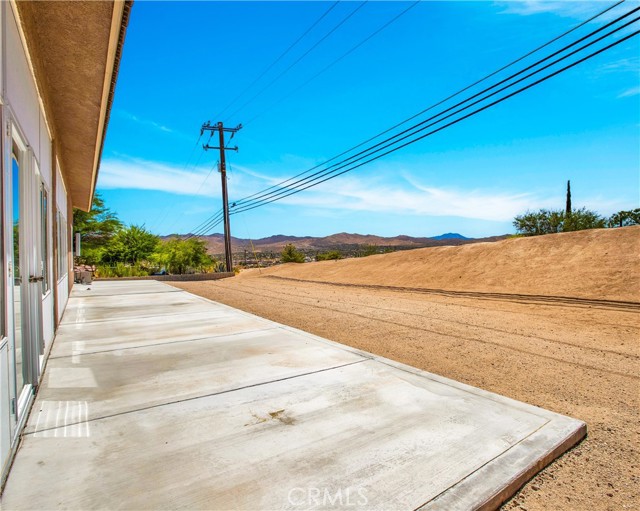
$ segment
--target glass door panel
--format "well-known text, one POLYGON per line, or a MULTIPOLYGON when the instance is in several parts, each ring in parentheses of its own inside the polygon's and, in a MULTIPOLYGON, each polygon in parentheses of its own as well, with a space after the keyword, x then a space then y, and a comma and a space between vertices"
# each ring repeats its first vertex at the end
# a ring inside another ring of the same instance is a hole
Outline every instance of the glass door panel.
POLYGON ((16 389, 18 397, 25 384, 23 357, 23 334, 22 295, 22 277, 20 259, 20 230, 20 219, 21 201, 20 186, 21 178, 20 165, 15 151, 12 155, 12 176, 13 224, 12 232, 13 246, 14 305, 13 309, 14 313, 14 335, 15 367, 16 389))

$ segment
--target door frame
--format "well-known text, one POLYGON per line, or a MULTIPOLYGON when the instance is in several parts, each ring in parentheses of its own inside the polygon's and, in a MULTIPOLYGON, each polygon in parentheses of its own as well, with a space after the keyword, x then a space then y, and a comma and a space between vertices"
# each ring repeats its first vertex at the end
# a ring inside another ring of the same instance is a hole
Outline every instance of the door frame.
POLYGON ((4 215, 3 223, 6 260, 4 273, 7 278, 6 283, 13 282, 14 275, 13 244, 13 185, 12 152, 14 142, 19 151, 18 160, 21 178, 19 183, 20 205, 19 221, 20 267, 22 279, 20 286, 21 294, 20 298, 22 329, 22 363, 24 379, 22 389, 17 389, 15 350, 15 315, 14 286, 6 285, 6 331, 11 349, 9 359, 10 381, 12 404, 12 437, 16 436, 22 427, 33 398, 39 375, 39 344, 42 333, 40 281, 31 281, 30 277, 37 277, 40 237, 40 228, 39 187, 40 179, 35 156, 9 107, 3 107, 6 130, 6 142, 5 170, 3 174, 4 215))

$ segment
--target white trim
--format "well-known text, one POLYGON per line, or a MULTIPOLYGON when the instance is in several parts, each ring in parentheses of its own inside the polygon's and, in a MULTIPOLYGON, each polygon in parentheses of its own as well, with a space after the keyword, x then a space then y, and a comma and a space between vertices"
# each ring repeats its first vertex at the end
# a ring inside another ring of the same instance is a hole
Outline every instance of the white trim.
POLYGON ((20 425, 23 421, 25 415, 24 411, 29 409, 25 407, 27 407, 31 398, 33 395, 33 385, 30 383, 24 385, 20 393, 16 400, 16 408, 19 427, 18 425, 17 431, 22 430, 20 425))

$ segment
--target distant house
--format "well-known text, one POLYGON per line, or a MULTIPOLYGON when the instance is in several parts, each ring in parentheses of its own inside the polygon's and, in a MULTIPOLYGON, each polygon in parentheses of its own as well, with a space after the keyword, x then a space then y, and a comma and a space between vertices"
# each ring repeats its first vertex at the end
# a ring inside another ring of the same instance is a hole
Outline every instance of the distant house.
POLYGON ((0 2, 0 116, 2 120, 1 164, 0 282, 0 455, 4 480, 42 373, 57 326, 65 308, 72 284, 71 267, 72 211, 74 207, 89 210, 92 201, 131 3, 127 1, 33 2, 11 0, 0 2))

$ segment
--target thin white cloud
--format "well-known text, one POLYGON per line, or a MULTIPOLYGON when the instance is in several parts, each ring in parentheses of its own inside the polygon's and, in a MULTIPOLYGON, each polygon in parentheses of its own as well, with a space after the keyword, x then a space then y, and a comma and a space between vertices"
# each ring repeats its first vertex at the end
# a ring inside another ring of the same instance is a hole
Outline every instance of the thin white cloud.
POLYGON ((124 118, 142 125, 154 128, 160 131, 167 133, 176 133, 172 129, 166 126, 149 119, 145 119, 124 110, 118 109, 117 114, 124 118))
POLYGON ((309 207, 359 211, 388 212, 418 216, 454 216, 473 219, 495 221, 508 221, 518 214, 528 209, 551 206, 561 202, 562 198, 542 198, 529 194, 497 193, 487 190, 468 190, 425 186, 408 179, 391 184, 382 182, 365 184, 360 180, 353 178, 341 178, 340 180, 312 192, 292 196, 283 200, 284 203, 309 207))
MULTIPOLYGON (((278 204, 302 207, 306 212, 310 210, 341 213, 350 211, 367 212, 386 212, 403 215, 420 216, 449 216, 488 221, 509 221, 522 212, 542 208, 556 208, 564 203, 564 196, 550 196, 542 193, 501 191, 486 189, 466 189, 451 187, 440 187, 419 181, 406 169, 396 169, 392 172, 387 168, 384 174, 373 171, 364 179, 353 176, 344 176, 283 199, 278 204)), ((220 191, 218 180, 212 177, 219 175, 208 168, 184 169, 165 164, 136 159, 103 160, 99 177, 99 187, 105 189, 126 189, 155 190, 180 195, 219 197, 220 191)), ((257 192, 282 181, 282 177, 269 177, 267 170, 234 165, 237 171, 229 175, 230 202, 257 192)), ((615 211, 619 203, 598 197, 584 200, 583 205, 601 212, 615 211)))
POLYGON ((210 170, 209 168, 184 169, 160 163, 136 159, 107 159, 102 161, 99 174, 99 187, 106 189, 127 189, 154 190, 183 195, 194 195, 211 196, 212 192, 202 185, 210 170))
POLYGON ((617 97, 617 98, 621 98, 633 96, 640 94, 640 86, 636 86, 628 89, 620 93, 617 97))
POLYGON ((228 167, 232 173, 235 170, 242 172, 242 173, 255 178, 264 182, 269 186, 277 183, 283 180, 279 178, 275 178, 264 173, 260 173, 245 166, 235 164, 231 165, 229 163, 228 167))
POLYGON ((637 58, 627 58, 619 59, 614 61, 601 64, 598 68, 598 73, 632 73, 636 76, 640 71, 640 58, 636 57, 637 58))
MULTIPOLYGON (((505 9, 501 13, 527 16, 547 13, 551 13, 559 16, 580 19, 585 19, 603 10, 611 3, 609 0, 593 0, 589 1, 567 0, 516 0, 512 1, 506 1, 494 2, 505 9)), ((608 19, 612 14, 606 13, 602 19, 608 19)))

